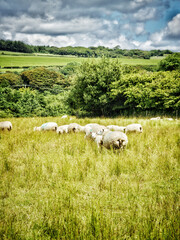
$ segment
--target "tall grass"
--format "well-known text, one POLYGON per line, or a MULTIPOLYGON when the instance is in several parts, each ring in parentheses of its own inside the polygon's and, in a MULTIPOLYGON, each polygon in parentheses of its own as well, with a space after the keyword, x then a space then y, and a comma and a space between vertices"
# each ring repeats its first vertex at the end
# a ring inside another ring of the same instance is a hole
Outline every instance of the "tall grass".
POLYGON ((180 121, 164 121, 154 122, 144 119, 127 119, 123 118, 107 119, 67 119, 50 118, 12 118, 13 130, 9 132, 0 132, 0 171, 1 181, 0 239, 134 239, 179 239, 179 214, 178 210, 179 202, 179 185, 180 133, 180 121), (129 144, 123 152, 115 152, 105 149, 99 150, 95 143, 84 139, 84 133, 58 135, 54 132, 33 132, 33 127, 48 121, 54 121, 61 125, 66 123, 75 122, 85 125, 90 122, 97 122, 105 125, 112 124, 126 125, 135 122, 141 123, 144 128, 143 134, 128 134, 129 144))

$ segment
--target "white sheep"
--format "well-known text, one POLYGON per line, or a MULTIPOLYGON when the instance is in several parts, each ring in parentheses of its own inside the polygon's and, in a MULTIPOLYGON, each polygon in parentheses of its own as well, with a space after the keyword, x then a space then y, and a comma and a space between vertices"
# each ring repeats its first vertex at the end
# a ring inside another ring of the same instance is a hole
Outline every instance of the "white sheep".
POLYGON ((126 127, 115 125, 108 125, 107 128, 112 131, 118 131, 125 132, 126 127))
POLYGON ((0 128, 1 130, 5 130, 6 129, 10 131, 11 129, 12 131, 12 123, 9 121, 3 121, 5 122, 0 122, 0 128))
POLYGON ((34 127, 34 131, 48 131, 53 130, 51 131, 56 131, 58 127, 57 123, 53 122, 48 122, 43 124, 39 127, 34 127))
POLYGON ((102 138, 103 136, 97 133, 93 132, 92 133, 92 138, 96 143, 99 149, 100 145, 101 147, 103 143, 102 141, 102 138))
POLYGON ((102 136, 102 139, 100 143, 102 145, 106 148, 109 149, 113 148, 114 149, 124 149, 128 143, 128 139, 126 134, 122 132, 118 131, 105 131, 102 136))
POLYGON ((82 126, 82 129, 85 134, 86 134, 91 130, 92 126, 99 126, 99 124, 95 123, 90 123, 92 124, 87 124, 84 126, 82 126))
POLYGON ((143 132, 143 128, 142 128, 141 124, 131 124, 127 126, 126 127, 125 133, 132 132, 137 132, 142 133, 143 132))
POLYGON ((68 126, 70 125, 62 125, 58 127, 56 131, 58 134, 67 133, 68 133, 68 126))
MULTIPOLYGON (((86 132, 85 138, 91 138, 92 140, 92 133, 97 133, 101 131, 103 132, 106 128, 105 126, 94 123, 92 124, 87 124, 85 127, 85 134, 86 132)), ((102 135, 102 133, 99 134, 102 135)))
POLYGON ((80 130, 81 126, 79 124, 75 123, 70 123, 68 127, 68 133, 72 132, 77 133, 75 132, 80 132, 80 130))
POLYGON ((150 120, 156 121, 157 120, 161 120, 161 118, 159 117, 153 117, 155 118, 150 118, 150 120))
POLYGON ((69 116, 66 115, 64 115, 60 118, 64 119, 62 118, 67 118, 69 116))
POLYGON ((173 118, 165 118, 162 120, 173 121, 173 118))

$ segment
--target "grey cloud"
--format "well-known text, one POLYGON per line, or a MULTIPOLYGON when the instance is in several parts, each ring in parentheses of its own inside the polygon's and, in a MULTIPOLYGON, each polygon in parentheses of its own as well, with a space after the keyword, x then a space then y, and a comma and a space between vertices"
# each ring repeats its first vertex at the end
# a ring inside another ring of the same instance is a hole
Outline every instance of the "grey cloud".
MULTIPOLYGON (((92 0, 90 1, 78 0, 0 0, 0 10, 1 20, 0 29, 2 37, 6 39, 10 37, 14 40, 23 40, 31 44, 41 43, 48 43, 48 45, 54 44, 57 46, 63 42, 63 44, 80 45, 78 44, 87 45, 85 44, 94 45, 102 44, 112 46, 113 44, 117 45, 121 45, 127 48, 139 46, 138 40, 134 45, 133 38, 143 35, 148 38, 147 32, 145 28, 145 22, 151 19, 154 20, 162 17, 165 10, 169 9, 170 4, 170 0, 92 0)), ((163 32, 163 39, 167 38, 170 39, 179 37, 179 32, 174 30, 175 29, 176 22, 172 22, 166 29, 166 34, 163 32)), ((155 42, 152 35, 150 41, 155 42)), ((162 40, 161 38, 157 44, 162 40)))
POLYGON ((161 0, 120 0, 122 1, 116 0, 90 0, 92 1, 76 0, 73 1, 69 0, 49 0, 45 1, 39 0, 25 0, 27 1, 21 0, 0 0, 1 9, 0 11, 1 17, 6 15, 13 16, 18 15, 23 13, 29 16, 37 17, 40 16, 45 17, 46 14, 50 13, 54 15, 55 17, 59 18, 64 17, 73 18, 75 13, 82 14, 88 14, 88 16, 93 16, 94 12, 97 15, 102 15, 105 11, 110 12, 115 11, 125 13, 134 13, 142 8, 156 6, 162 2, 161 0))
POLYGON ((178 14, 174 17, 173 18, 168 24, 166 30, 166 38, 169 39, 180 39, 180 13, 178 14))

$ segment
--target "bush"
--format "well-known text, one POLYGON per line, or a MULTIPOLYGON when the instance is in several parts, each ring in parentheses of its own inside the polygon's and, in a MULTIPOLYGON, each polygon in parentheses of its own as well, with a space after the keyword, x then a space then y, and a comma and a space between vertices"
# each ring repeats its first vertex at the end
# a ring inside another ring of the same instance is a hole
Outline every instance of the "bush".
POLYGON ((50 91, 53 86, 56 85, 60 85, 64 86, 68 83, 64 82, 64 78, 63 75, 54 71, 49 70, 43 67, 39 67, 34 69, 25 71, 21 74, 21 76, 24 82, 25 83, 31 87, 37 89, 41 91, 49 90, 50 91))
POLYGON ((6 74, 1 74, 0 77, 0 85, 3 87, 11 86, 22 85, 23 83, 23 82, 20 76, 14 73, 4 73, 6 74))
POLYGON ((179 94, 180 90, 180 71, 166 72, 149 72, 145 70, 128 67, 121 67, 118 61, 114 61, 107 59, 103 59, 99 61, 84 62, 80 67, 75 77, 74 84, 69 95, 68 102, 73 114, 80 116, 113 116, 118 115, 124 111, 130 115, 134 112, 142 112, 147 110, 155 112, 159 110, 163 112, 173 113, 180 108, 180 98, 179 94))
POLYGON ((72 88, 68 99, 68 103, 73 112, 82 115, 95 116, 106 115, 110 113, 112 101, 111 97, 111 93, 112 83, 120 79, 122 74, 121 66, 118 60, 114 61, 106 58, 103 58, 100 60, 85 61, 78 69, 75 77, 74 84, 72 88))
POLYGON ((160 61, 159 68, 160 71, 167 71, 180 70, 180 56, 177 55, 179 54, 173 54, 166 57, 166 58, 160 61))

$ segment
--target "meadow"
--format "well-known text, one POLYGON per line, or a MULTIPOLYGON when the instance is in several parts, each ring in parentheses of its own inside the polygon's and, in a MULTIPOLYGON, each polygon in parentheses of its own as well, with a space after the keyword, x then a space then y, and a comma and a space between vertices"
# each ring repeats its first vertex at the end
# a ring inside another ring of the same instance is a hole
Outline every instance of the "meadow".
MULTIPOLYGON (((4 51, 5 54, 0 53, 0 71, 3 72, 7 70, 8 67, 8 71, 22 71, 24 67, 25 68, 37 66, 47 66, 45 67, 52 66, 63 66, 71 62, 76 62, 80 63, 88 58, 79 57, 67 56, 61 56, 46 54, 38 54, 34 55, 30 54, 16 53, 6 52, 4 51)), ((124 58, 120 58, 120 62, 123 64, 134 65, 158 65, 158 64, 162 58, 158 57, 154 58, 148 59, 136 59, 124 58)))
POLYGON ((179 191, 180 127, 180 120, 169 121, 165 120, 157 121, 151 121, 147 119, 137 118, 84 118, 80 119, 72 118, 62 119, 58 117, 37 118, 22 118, 0 119, 0 121, 10 120, 13 125, 12 131, 0 131, 0 138, 1 203, 0 212, 0 239, 134 239, 179 239, 179 191), (105 149, 99 150, 94 142, 84 139, 84 133, 58 135, 54 132, 34 132, 32 128, 48 121, 54 121, 61 125, 76 122, 82 125, 92 122, 96 122, 104 125, 115 124, 125 126, 134 122, 142 124, 144 130, 142 134, 128 134, 129 142, 126 149, 120 152, 105 149))

